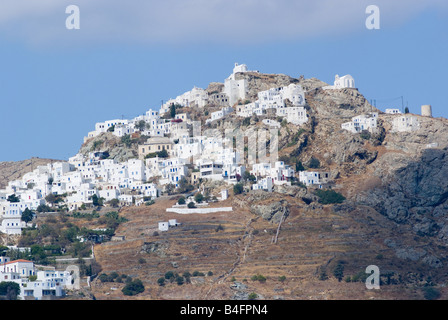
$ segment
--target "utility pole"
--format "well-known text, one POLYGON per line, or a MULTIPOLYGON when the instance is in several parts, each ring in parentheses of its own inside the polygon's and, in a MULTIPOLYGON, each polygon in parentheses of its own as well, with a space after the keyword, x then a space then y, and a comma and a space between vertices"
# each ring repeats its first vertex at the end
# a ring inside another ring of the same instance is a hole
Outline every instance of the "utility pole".
POLYGON ((403 96, 401 96, 402 106, 402 113, 404 113, 404 107, 403 96))

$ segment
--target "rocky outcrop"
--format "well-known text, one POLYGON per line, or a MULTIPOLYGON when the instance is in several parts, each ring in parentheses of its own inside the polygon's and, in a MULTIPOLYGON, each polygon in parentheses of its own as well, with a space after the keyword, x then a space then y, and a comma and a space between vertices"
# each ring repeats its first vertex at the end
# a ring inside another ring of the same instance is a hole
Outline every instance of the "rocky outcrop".
POLYGON ((115 159, 119 162, 123 162, 129 159, 138 157, 138 146, 139 140, 145 140, 140 138, 134 140, 128 145, 122 142, 122 139, 112 134, 113 133, 106 132, 99 135, 93 138, 87 140, 80 148, 79 152, 85 156, 87 156, 91 152, 97 151, 108 152, 110 159, 115 159))
POLYGON ((279 223, 283 217, 287 217, 289 213, 289 209, 286 201, 282 200, 268 204, 258 205, 252 205, 252 212, 257 215, 268 221, 275 223, 279 223))
MULTIPOLYGON (((389 176, 382 186, 374 189, 366 196, 365 201, 376 208, 381 213, 398 223, 409 223, 413 225, 413 228, 417 233, 427 235, 436 235, 446 225, 444 220, 448 215, 448 184, 446 180, 448 176, 448 154, 447 150, 434 149, 428 149, 423 152, 421 157, 415 161, 410 162, 405 166, 396 170, 393 175, 389 176)), ((445 238, 444 234, 440 238, 445 238)))

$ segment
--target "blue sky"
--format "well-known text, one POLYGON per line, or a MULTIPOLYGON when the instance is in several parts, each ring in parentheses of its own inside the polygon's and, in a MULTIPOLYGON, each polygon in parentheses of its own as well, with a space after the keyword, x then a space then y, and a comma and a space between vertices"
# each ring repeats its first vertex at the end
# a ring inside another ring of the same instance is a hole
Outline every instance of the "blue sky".
POLYGON ((353 76, 360 91, 368 100, 375 99, 378 108, 401 107, 401 95, 412 113, 420 113, 421 104, 432 104, 434 117, 448 117, 448 110, 444 91, 448 69, 448 4, 437 0, 425 2, 397 0, 393 5, 384 0, 374 2, 347 0, 321 0, 321 6, 312 6, 301 0, 191 1, 169 0, 163 6, 158 2, 137 0, 130 5, 120 1, 86 1, 42 0, 39 7, 30 0, 16 1, 4 0, 0 6, 0 89, 1 135, 0 161, 16 161, 33 157, 65 159, 76 154, 88 132, 93 130, 96 122, 124 117, 131 118, 144 113, 148 108, 159 109, 162 100, 172 98, 196 86, 204 88, 212 81, 222 82, 231 73, 234 62, 245 63, 251 69, 266 73, 283 73, 295 77, 314 77, 331 84, 335 74, 353 76), (67 4, 80 4, 81 30, 66 30, 65 25, 67 4), (379 30, 368 30, 364 23, 367 16, 364 9, 370 4, 377 4, 380 9, 381 26, 379 30))

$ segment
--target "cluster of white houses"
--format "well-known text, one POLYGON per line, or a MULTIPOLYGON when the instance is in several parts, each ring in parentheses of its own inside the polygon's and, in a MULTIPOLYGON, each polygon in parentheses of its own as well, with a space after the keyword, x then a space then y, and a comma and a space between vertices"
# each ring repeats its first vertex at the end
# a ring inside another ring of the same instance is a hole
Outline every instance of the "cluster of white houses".
MULTIPOLYGON (((116 198, 121 205, 142 204, 149 198, 157 198, 168 184, 178 188, 182 180, 194 185, 201 179, 221 180, 233 184, 238 182, 247 170, 239 152, 234 150, 225 139, 213 136, 190 134, 193 123, 187 113, 177 114, 169 120, 165 114, 173 103, 183 106, 204 106, 211 101, 219 103, 223 108, 219 111, 211 114, 209 121, 214 121, 234 112, 239 116, 246 117, 254 114, 265 114, 265 110, 274 109, 276 115, 286 118, 289 122, 299 125, 309 121, 306 112, 304 91, 300 85, 294 84, 259 92, 257 101, 247 103, 248 89, 247 79, 238 79, 237 73, 249 72, 246 65, 235 64, 232 74, 225 80, 222 92, 216 92, 209 94, 203 89, 195 87, 190 91, 166 102, 159 112, 151 109, 144 114, 133 119, 119 119, 96 123, 94 131, 88 133, 86 140, 108 131, 119 137, 136 132, 151 137, 138 147, 138 158, 121 162, 105 157, 102 152, 92 152, 87 156, 78 153, 66 162, 56 162, 35 168, 20 179, 9 182, 7 187, 0 191, 0 231, 9 234, 20 234, 24 224, 20 217, 26 209, 35 210, 42 204, 50 205, 45 199, 49 194, 62 195, 68 210, 76 210, 92 203, 95 196, 106 202, 116 198), (19 200, 15 202, 7 201, 10 195, 15 195, 19 200), (163 156, 158 153, 166 151, 163 156)), ((273 185, 287 183, 294 175, 294 170, 280 161, 254 164, 251 172, 256 178, 254 189, 272 190, 273 185)), ((275 119, 264 119, 262 123, 273 128, 280 125, 275 119)), ((337 77, 338 86, 350 85, 354 87, 354 82, 346 82, 337 77)), ((309 186, 311 180, 303 177, 301 181, 309 186)))
POLYGON ((20 259, 11 261, 9 257, 2 256, 0 259, 0 282, 13 282, 18 284, 20 288, 20 292, 17 292, 19 299, 26 300, 42 300, 65 296, 66 290, 73 289, 76 283, 74 277, 75 277, 69 270, 63 271, 58 271, 51 268, 45 267, 40 270, 32 261, 20 259))

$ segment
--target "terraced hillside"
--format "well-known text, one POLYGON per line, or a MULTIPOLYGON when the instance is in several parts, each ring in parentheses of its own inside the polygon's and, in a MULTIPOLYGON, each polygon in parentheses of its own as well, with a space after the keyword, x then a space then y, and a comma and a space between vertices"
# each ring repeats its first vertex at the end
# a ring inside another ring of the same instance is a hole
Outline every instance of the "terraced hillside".
MULTIPOLYGON (((288 215, 282 222, 276 243, 277 223, 270 222, 250 211, 256 204, 238 195, 220 206, 232 205, 235 211, 228 213, 179 215, 165 212, 164 208, 175 201, 160 201, 149 208, 130 208, 121 212, 129 221, 118 228, 117 234, 126 236, 124 241, 110 242, 95 246, 95 257, 106 275, 115 272, 142 279, 146 291, 130 299, 247 299, 252 292, 265 299, 389 299, 422 298, 422 291, 417 286, 428 279, 419 279, 422 269, 418 264, 411 266, 395 256, 395 251, 383 242, 387 239, 393 239, 400 233, 402 241, 411 244, 415 242, 406 226, 395 226, 391 221, 369 208, 360 207, 349 208, 345 205, 314 205, 308 208, 299 198, 287 197, 288 215), (365 267, 372 264, 378 265, 382 273, 383 285, 380 290, 367 290, 363 282, 347 282, 348 278, 364 272, 365 267), (157 280, 170 270, 181 275, 187 272, 201 271, 205 276, 191 277, 191 282, 180 285, 175 282, 159 286, 157 280), (165 232, 156 232, 157 222, 175 219, 182 224, 165 232), (343 281, 338 281, 332 272, 337 264, 344 264, 343 281), (263 281, 251 279, 256 275, 261 275, 267 279, 263 281)), ((92 292, 96 299, 126 299, 121 290, 123 283, 102 282, 97 278, 92 285, 92 292)), ((257 205, 267 205, 286 198, 276 193, 269 197, 255 192, 252 196, 257 205)))

